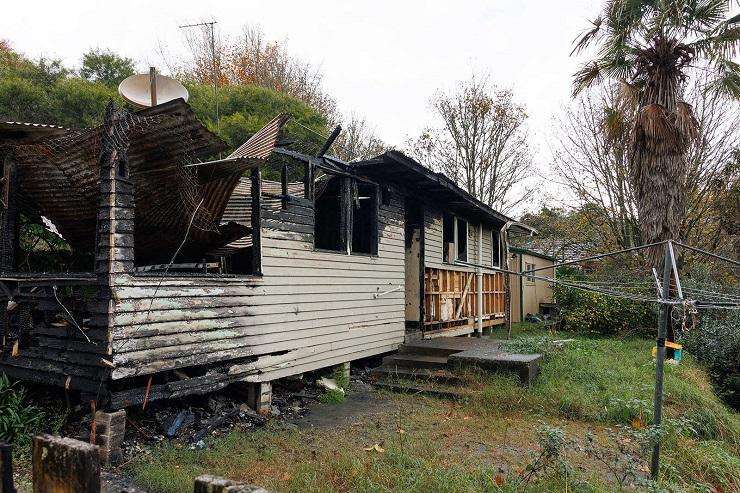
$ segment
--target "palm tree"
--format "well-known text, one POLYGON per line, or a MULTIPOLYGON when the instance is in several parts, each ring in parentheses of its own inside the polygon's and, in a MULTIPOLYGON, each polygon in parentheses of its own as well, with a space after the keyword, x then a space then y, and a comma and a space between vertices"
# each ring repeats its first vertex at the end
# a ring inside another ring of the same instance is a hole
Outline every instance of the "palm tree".
POLYGON ((698 132, 691 106, 681 100, 686 81, 694 70, 710 72, 704 90, 718 92, 732 99, 740 99, 740 65, 733 60, 740 47, 740 14, 728 19, 734 1, 722 0, 607 0, 601 15, 592 22, 593 26, 577 37, 572 55, 593 44, 597 44, 596 56, 574 74, 574 95, 602 80, 615 80, 621 83, 623 95, 632 103, 630 150, 630 176, 637 199, 637 209, 645 244, 680 237, 681 218, 684 212, 684 188, 687 153, 698 132))

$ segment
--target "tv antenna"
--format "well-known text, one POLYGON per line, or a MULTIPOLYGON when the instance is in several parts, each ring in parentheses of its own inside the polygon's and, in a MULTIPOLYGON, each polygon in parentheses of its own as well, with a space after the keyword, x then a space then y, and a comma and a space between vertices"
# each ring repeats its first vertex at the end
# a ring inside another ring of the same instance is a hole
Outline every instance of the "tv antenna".
POLYGON ((218 98, 218 83, 216 66, 215 43, 214 25, 218 22, 215 20, 211 21, 183 25, 177 26, 181 29, 186 29, 200 27, 208 27, 210 30, 210 44, 212 60, 211 69, 212 69, 213 91, 215 107, 215 115, 217 130, 220 131, 219 105, 218 98))

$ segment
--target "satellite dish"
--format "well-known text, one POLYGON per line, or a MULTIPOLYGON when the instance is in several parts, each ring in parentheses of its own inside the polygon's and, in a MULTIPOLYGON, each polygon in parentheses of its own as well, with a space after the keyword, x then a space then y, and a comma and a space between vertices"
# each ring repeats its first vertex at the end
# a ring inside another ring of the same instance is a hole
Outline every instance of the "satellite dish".
POLYGON ((138 74, 130 76, 122 81, 118 87, 119 94, 128 102, 138 107, 148 107, 181 98, 187 101, 189 96, 187 89, 178 81, 170 77, 164 76, 159 74, 152 68, 149 74, 138 74))

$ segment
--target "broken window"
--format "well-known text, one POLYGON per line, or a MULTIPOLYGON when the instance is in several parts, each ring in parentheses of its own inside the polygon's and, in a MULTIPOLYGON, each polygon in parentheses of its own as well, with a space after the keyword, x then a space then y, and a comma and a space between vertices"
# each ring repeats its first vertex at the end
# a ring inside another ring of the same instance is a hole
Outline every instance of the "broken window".
POLYGON ((456 218, 456 259, 462 261, 467 261, 468 233, 468 224, 465 220, 460 218, 456 218))
POLYGON ((443 217, 443 262, 451 262, 455 260, 455 223, 455 217, 449 214, 445 214, 443 217))
POLYGON ((343 215, 342 210, 343 178, 327 174, 316 181, 314 195, 315 218, 314 223, 314 240, 315 248, 334 251, 346 251, 343 232, 343 215))
POLYGON ((378 215, 378 196, 377 187, 373 184, 354 180, 352 188, 352 252, 364 254, 377 254, 377 236, 378 227, 377 223, 378 215))

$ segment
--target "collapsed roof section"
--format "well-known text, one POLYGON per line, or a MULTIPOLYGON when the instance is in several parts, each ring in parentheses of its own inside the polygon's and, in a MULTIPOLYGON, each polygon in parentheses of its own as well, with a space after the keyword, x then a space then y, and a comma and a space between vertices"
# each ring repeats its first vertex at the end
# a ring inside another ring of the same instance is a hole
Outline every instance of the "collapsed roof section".
MULTIPOLYGON (((190 230, 182 250, 185 256, 190 251, 204 252, 226 244, 249 233, 248 227, 231 223, 220 224, 228 200, 245 171, 265 163, 287 118, 281 115, 274 119, 228 158, 203 162, 226 149, 227 145, 201 123, 185 100, 178 99, 133 113, 126 113, 116 138, 129 140, 128 155, 129 177, 134 182, 136 253, 137 261, 156 261, 171 257, 190 230)), ((100 203, 99 166, 101 127, 78 130, 8 124, 0 128, 0 145, 8 146, 14 139, 12 158, 18 167, 21 194, 20 203, 26 214, 34 216, 42 215, 50 219, 75 250, 90 252, 94 249, 96 221, 100 203), (17 132, 33 128, 33 139, 17 132)))

